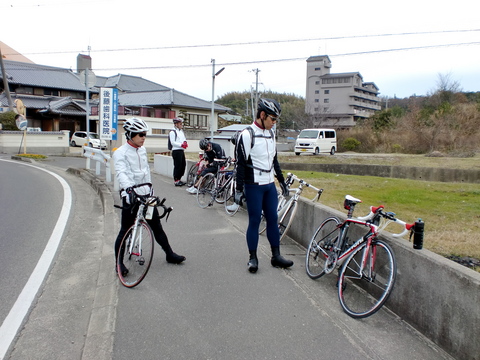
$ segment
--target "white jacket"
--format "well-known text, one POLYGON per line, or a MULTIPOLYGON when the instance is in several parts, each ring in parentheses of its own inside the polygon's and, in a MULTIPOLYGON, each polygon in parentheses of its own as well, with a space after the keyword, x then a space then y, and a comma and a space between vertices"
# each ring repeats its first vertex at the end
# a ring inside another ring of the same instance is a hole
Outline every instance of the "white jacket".
POLYGON ((172 145, 172 151, 175 150, 186 150, 180 146, 186 141, 186 137, 183 130, 182 130, 175 128, 173 130, 169 132, 170 141, 172 145), (174 136, 176 132, 177 136, 174 136))
MULTIPOLYGON (((151 183, 151 178, 146 149, 143 146, 138 148, 131 145, 127 142, 119 148, 113 153, 113 158, 115 170, 119 185, 122 190, 122 196, 127 196, 123 190, 129 187, 143 183, 151 183)), ((148 194, 150 189, 144 188, 140 188, 135 191, 140 195, 144 195, 148 194)))

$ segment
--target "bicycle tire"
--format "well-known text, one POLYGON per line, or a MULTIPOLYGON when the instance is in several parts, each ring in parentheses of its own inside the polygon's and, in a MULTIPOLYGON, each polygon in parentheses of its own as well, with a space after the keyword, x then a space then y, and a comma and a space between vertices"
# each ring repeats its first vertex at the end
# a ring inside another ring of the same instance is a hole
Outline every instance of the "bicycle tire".
POLYGON ((226 188, 224 185, 229 181, 229 177, 226 172, 222 172, 218 174, 217 173, 218 178, 218 182, 217 191, 215 199, 216 203, 223 204, 225 199, 225 194, 226 188))
POLYGON ((197 203, 201 208, 205 208, 212 205, 214 200, 215 180, 215 176, 211 173, 207 173, 202 179, 198 185, 197 198, 197 203))
POLYGON ((298 205, 296 201, 292 201, 289 206, 283 213, 281 217, 278 222, 278 226, 280 235, 280 241, 284 238, 290 228, 296 213, 298 207, 296 206, 298 205))
POLYGON ((153 259, 154 247, 154 240, 153 233, 149 225, 144 221, 140 221, 136 231, 134 247, 135 254, 129 254, 128 250, 131 242, 135 226, 134 224, 130 227, 122 240, 117 258, 117 273, 121 283, 126 287, 132 288, 140 284, 147 274, 153 259), (128 269, 128 273, 124 275, 121 270, 122 268, 122 264, 128 269), (140 254, 139 247, 141 243, 141 252, 140 254))
POLYGON ((392 250, 389 245, 380 240, 374 240, 369 249, 365 243, 358 247, 348 258, 341 269, 338 282, 338 294, 341 306, 348 315, 354 318, 364 318, 370 316, 379 310, 387 300, 393 289, 396 277, 396 261, 392 250), (365 269, 360 273, 360 266, 365 250, 368 250, 368 258, 365 265, 365 269))
POLYGON ((307 275, 313 279, 318 279, 326 273, 325 266, 329 257, 332 253, 332 249, 336 246, 338 247, 338 243, 340 234, 340 228, 337 226, 341 223, 339 219, 335 217, 329 217, 322 222, 320 226, 316 229, 307 249, 305 263, 307 275))
POLYGON ((197 164, 194 164, 191 166, 187 175, 187 179, 186 184, 189 188, 190 187, 194 185, 197 178, 198 170, 199 167, 197 162, 197 164))
POLYGON ((235 196, 236 186, 234 177, 232 175, 229 185, 228 185, 224 194, 224 200, 225 198, 224 204, 226 213, 230 216, 234 216, 238 211, 240 207, 239 205, 235 203, 235 196))

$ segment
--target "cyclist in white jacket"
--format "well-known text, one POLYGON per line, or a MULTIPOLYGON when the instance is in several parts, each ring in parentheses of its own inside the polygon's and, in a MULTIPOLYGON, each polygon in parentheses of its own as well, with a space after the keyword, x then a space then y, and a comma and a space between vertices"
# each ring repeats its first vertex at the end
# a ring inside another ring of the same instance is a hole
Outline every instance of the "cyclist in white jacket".
POLYGON ((177 186, 182 186, 186 184, 180 179, 184 176, 186 167, 186 163, 185 152, 188 146, 185 134, 183 130, 183 118, 177 117, 173 119, 174 129, 170 131, 169 136, 169 141, 172 146, 171 153, 173 161, 174 167, 173 171, 174 185, 177 186))
POLYGON ((293 266, 293 261, 285 259, 280 253, 280 238, 277 220, 277 212, 278 198, 274 180, 276 176, 284 195, 288 196, 288 188, 285 182, 277 157, 275 137, 272 129, 273 125, 278 119, 281 113, 281 107, 277 101, 270 99, 260 99, 255 122, 241 133, 236 146, 237 169, 235 202, 241 206, 243 196, 245 196, 249 220, 246 236, 247 244, 250 256, 247 269, 252 273, 257 272, 258 268, 257 250, 259 237, 259 226, 261 221, 262 211, 267 223, 267 236, 272 252, 271 264, 275 267, 286 268, 293 266))
MULTIPOLYGON (((120 193, 123 205, 121 220, 121 227, 115 243, 115 256, 117 257, 120 245, 124 236, 127 231, 135 221, 136 211, 132 209, 132 205, 133 193, 132 186, 144 183, 151 183, 151 178, 146 149, 143 146, 149 127, 142 119, 136 118, 126 119, 124 126, 127 142, 119 148, 113 153, 113 159, 117 178, 121 189, 120 193)), ((152 219, 147 221, 152 229, 157 242, 165 252, 167 262, 172 263, 179 264, 185 260, 184 256, 178 255, 173 251, 161 224, 157 208, 155 207, 152 219)), ((145 189, 139 188, 135 190, 139 195, 146 195, 150 189, 146 187, 145 189)), ((122 272, 125 276, 129 270, 122 265, 122 272)))

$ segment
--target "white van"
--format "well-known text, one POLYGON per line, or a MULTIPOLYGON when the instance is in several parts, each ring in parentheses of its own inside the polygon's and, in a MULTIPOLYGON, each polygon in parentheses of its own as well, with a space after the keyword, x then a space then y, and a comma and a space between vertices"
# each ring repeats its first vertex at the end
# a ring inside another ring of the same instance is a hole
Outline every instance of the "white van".
POLYGON ((303 129, 297 137, 294 150, 296 155, 300 155, 300 153, 311 153, 317 155, 320 153, 329 153, 332 155, 334 155, 337 148, 337 144, 336 133, 334 129, 303 129))

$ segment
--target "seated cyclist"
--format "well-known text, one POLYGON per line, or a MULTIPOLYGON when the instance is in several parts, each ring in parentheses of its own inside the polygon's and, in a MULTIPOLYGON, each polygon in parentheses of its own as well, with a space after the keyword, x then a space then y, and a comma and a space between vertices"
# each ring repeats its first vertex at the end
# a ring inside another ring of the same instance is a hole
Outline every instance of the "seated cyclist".
POLYGON ((200 140, 199 145, 200 149, 204 151, 204 159, 206 162, 206 166, 201 172, 195 184, 191 187, 186 190, 190 193, 194 195, 197 191, 197 187, 201 180, 207 173, 211 173, 216 174, 218 170, 218 159, 226 159, 225 153, 223 149, 219 144, 211 142, 207 138, 200 140))

